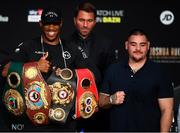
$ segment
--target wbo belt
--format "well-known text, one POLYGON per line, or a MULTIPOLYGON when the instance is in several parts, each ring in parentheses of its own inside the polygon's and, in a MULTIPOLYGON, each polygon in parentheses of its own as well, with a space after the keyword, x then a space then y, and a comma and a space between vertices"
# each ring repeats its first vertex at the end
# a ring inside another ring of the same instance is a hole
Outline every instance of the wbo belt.
POLYGON ((65 123, 74 104, 75 98, 75 93, 76 85, 75 76, 73 71, 67 68, 63 68, 65 69, 58 69, 51 74, 47 81, 47 83, 49 86, 51 90, 52 94, 52 102, 51 107, 49 111, 49 116, 50 120, 54 122, 63 124, 65 123))
POLYGON ((3 97, 3 101, 5 105, 5 106, 9 112, 16 116, 21 116, 25 111, 25 103, 24 94, 24 90, 22 82, 22 77, 21 79, 23 67, 23 63, 19 62, 10 62, 10 65, 8 69, 7 77, 7 81, 4 87, 3 97))
POLYGON ((26 107, 27 107, 26 113, 27 115, 34 125, 37 125, 48 124, 49 120, 48 118, 49 110, 51 103, 51 94, 50 89, 44 80, 40 72, 37 67, 37 63, 35 62, 28 62, 30 63, 25 63, 23 67, 24 71, 23 72, 23 77, 24 91, 26 103, 26 107))
POLYGON ((80 118, 80 117, 84 118, 88 118, 92 116, 94 113, 98 111, 98 93, 93 73, 88 69, 75 69, 76 74, 77 78, 77 92, 76 96, 75 111, 75 118, 80 118))

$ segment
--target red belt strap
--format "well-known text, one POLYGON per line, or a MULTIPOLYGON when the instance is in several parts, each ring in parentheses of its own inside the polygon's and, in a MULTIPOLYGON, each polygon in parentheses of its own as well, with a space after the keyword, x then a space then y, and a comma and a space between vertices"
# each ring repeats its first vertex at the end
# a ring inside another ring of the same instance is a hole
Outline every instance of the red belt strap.
POLYGON ((98 93, 93 73, 88 69, 77 69, 75 70, 77 77, 77 93, 76 98, 75 113, 75 117, 77 118, 81 117, 83 118, 87 118, 91 117, 94 113, 95 112, 97 112, 98 108, 98 93))

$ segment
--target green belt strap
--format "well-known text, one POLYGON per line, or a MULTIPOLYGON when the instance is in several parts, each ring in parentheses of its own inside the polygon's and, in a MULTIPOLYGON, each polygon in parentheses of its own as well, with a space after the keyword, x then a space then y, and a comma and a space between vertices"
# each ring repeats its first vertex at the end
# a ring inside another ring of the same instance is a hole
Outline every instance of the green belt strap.
MULTIPOLYGON (((8 75, 12 73, 13 72, 18 74, 20 78, 20 83, 15 89, 20 93, 23 98, 24 98, 24 89, 22 80, 22 76, 23 64, 22 62, 12 62, 11 61, 10 66, 8 70, 8 75)), ((11 87, 7 82, 8 86, 6 87, 9 87, 5 89, 8 89, 10 87, 11 87)))

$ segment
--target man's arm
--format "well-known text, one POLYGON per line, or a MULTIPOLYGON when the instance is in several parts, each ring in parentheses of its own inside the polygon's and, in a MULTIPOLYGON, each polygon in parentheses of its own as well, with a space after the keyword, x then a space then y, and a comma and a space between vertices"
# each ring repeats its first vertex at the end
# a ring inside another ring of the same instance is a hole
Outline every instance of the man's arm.
POLYGON ((111 105, 110 99, 110 95, 109 94, 101 93, 99 95, 99 106, 102 108, 109 108, 111 105))
POLYGON ((171 123, 172 125, 173 111, 173 98, 161 98, 163 99, 158 99, 159 104, 161 112, 160 127, 160 132, 168 132, 170 131, 171 123))
MULTIPOLYGON (((37 60, 38 69, 42 72, 47 73, 49 71, 50 67, 51 66, 49 61, 45 59, 48 57, 48 52, 44 55, 46 56, 42 56, 38 62, 37 60)), ((2 71, 2 76, 5 77, 7 76, 8 70, 10 66, 10 61, 9 63, 5 65, 2 71)))
POLYGON ((112 105, 118 105, 123 103, 125 98, 125 94, 124 91, 118 91, 112 95, 109 95, 104 93, 100 93, 99 96, 99 106, 103 108, 108 108, 112 105))

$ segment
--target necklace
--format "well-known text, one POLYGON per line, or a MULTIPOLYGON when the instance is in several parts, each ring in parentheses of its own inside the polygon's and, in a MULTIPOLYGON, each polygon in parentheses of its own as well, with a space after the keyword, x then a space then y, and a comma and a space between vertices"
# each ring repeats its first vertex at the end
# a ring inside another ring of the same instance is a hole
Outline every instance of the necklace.
MULTIPOLYGON (((61 47, 62 55, 63 59, 64 67, 67 68, 67 65, 64 52, 64 49, 61 41, 59 37, 59 42, 61 47)), ((43 41, 42 35, 41 38, 41 45, 43 57, 45 55, 45 51, 43 41)))

